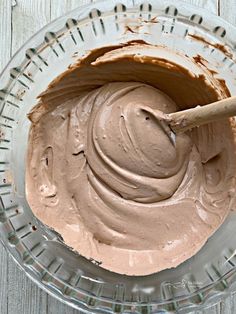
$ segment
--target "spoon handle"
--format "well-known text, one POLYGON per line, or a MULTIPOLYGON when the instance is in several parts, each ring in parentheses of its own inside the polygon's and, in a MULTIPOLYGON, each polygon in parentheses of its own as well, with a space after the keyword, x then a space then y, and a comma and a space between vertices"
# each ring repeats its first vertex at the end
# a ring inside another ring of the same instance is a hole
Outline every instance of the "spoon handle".
POLYGON ((236 96, 230 97, 210 104, 189 109, 168 114, 168 118, 170 119, 169 124, 172 130, 176 133, 184 132, 194 127, 209 123, 218 120, 229 117, 236 116, 236 96))

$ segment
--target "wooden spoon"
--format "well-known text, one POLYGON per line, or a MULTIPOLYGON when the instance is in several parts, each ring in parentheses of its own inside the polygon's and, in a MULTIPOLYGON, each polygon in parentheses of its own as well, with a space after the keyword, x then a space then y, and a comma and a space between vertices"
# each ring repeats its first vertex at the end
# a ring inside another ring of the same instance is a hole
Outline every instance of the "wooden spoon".
POLYGON ((198 106, 194 108, 189 109, 172 113, 167 115, 168 119, 168 123, 173 132, 176 133, 184 132, 195 127, 228 117, 236 116, 236 95, 204 106, 198 106))

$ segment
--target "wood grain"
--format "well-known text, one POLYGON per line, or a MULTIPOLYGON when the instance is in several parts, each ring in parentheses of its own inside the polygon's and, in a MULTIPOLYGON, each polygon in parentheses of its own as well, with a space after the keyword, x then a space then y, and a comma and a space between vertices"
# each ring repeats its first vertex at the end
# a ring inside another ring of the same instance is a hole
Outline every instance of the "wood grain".
POLYGON ((47 314, 47 295, 34 283, 16 266, 15 261, 14 263, 10 257, 9 261, 8 284, 8 313, 13 314, 13 313, 18 314, 16 313, 22 314, 47 314))
POLYGON ((8 0, 1 0, 0 3, 0 54, 0 72, 9 60, 11 55, 11 2, 8 0))
MULTIPOLYGON (((224 0, 226 1, 221 1, 219 7, 219 12, 221 17, 222 17, 231 23, 235 25, 236 25, 236 1, 234 0, 224 0)), ((235 35, 236 37, 236 34, 235 35)))
POLYGON ((8 270, 8 255, 5 249, 1 243, 0 246, 0 282, 1 286, 0 291, 0 313, 3 314, 8 314, 8 270))
POLYGON ((216 121, 227 118, 236 116, 236 96, 232 96, 203 106, 196 106, 196 107, 179 111, 168 114, 167 115, 170 120, 168 123, 170 127, 174 133, 181 133, 196 127, 216 121))
POLYGON ((77 314, 81 312, 77 310, 70 307, 69 306, 62 303, 58 300, 52 297, 49 297, 48 301, 48 305, 47 314, 77 314))
POLYGON ((62 15, 71 10, 72 10, 81 5, 82 5, 92 2, 89 0, 60 0, 60 5, 58 5, 58 0, 51 0, 51 20, 52 20, 62 15))
MULTIPOLYGON (((211 12, 211 13, 218 14, 218 0, 182 0, 188 3, 190 3, 197 6, 202 7, 207 10, 211 12)), ((224 0, 226 1, 228 0, 224 0)))
MULTIPOLYGON (((8 0, 1 0, 0 3, 0 44, 1 42, 0 51, 0 72, 4 68, 6 64, 9 60, 11 55, 11 2, 8 0)), ((5 249, 0 242, 0 314, 9 314, 8 307, 8 264, 9 258, 7 253, 5 249)))
POLYGON ((32 35, 50 21, 50 1, 46 0, 17 0, 16 5, 12 7, 12 54, 21 47, 23 43, 27 41, 32 35))

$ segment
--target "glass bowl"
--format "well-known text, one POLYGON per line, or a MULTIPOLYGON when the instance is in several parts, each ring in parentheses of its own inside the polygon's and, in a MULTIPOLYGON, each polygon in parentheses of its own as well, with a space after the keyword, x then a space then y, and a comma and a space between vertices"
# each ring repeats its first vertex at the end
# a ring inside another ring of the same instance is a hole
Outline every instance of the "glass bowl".
POLYGON ((107 271, 96 265, 96 261, 88 261, 64 244, 59 234, 40 222, 33 214, 25 198, 25 159, 30 122, 27 118, 27 114, 37 102, 37 96, 46 89, 50 82, 90 49, 136 39, 141 39, 153 44, 164 45, 179 52, 192 56, 200 55, 207 60, 211 69, 219 73, 219 77, 225 80, 232 95, 236 95, 236 41, 235 36, 236 28, 220 18, 192 5, 176 1, 142 0, 108 0, 80 7, 49 24, 32 37, 14 56, 1 75, 0 80, 0 228, 1 240, 12 256, 28 276, 42 288, 62 301, 86 313, 195 313, 235 313, 233 295, 236 289, 236 212, 232 211, 224 223, 197 254, 176 268, 147 276, 137 277, 121 275, 107 271))

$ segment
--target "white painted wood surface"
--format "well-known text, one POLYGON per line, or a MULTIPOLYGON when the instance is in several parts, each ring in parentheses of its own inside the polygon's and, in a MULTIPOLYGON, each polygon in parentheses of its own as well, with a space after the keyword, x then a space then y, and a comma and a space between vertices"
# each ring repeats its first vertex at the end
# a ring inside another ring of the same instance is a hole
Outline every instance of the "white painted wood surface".
MULTIPOLYGON (((96 1, 90 0, 0 0, 0 72, 8 61, 13 53, 34 33, 50 21, 80 5, 96 1)), ((0 314, 78 314, 79 312, 65 305, 48 295, 27 278, 21 270, 16 265, 3 246, 0 243, 0 314)), ((236 0, 183 0, 185 1, 205 8, 213 13, 218 14, 232 23, 236 24, 236 0)))

